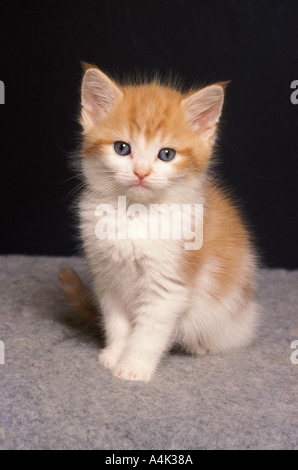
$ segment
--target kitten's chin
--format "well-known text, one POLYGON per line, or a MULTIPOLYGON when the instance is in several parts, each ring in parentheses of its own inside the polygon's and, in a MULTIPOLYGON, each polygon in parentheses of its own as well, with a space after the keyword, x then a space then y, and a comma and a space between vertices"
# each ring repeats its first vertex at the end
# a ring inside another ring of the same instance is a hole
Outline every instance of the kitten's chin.
POLYGON ((149 199, 153 196, 154 192, 152 187, 148 183, 144 183, 140 182, 141 183, 134 183, 129 186, 127 190, 129 196, 135 199, 139 199, 144 200, 149 199))

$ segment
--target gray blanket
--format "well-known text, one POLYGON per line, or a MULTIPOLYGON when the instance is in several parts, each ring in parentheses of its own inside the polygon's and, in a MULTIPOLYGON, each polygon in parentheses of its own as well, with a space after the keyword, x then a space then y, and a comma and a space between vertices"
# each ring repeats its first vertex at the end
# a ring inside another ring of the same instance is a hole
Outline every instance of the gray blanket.
POLYGON ((85 278, 84 267, 79 258, 68 258, 1 256, 0 261, 0 339, 5 345, 5 357, 0 358, 0 449, 154 449, 158 450, 185 449, 298 449, 298 415, 297 411, 298 365, 292 364, 298 356, 290 344, 298 338, 297 291, 298 271, 262 270, 258 293, 258 298, 264 310, 258 335, 250 347, 240 351, 214 356, 192 357, 176 352, 169 354, 163 361, 150 383, 126 382, 115 378, 97 363, 99 350, 103 344, 100 333, 86 324, 70 310, 60 290, 57 279, 57 271, 60 266, 74 266, 85 278))

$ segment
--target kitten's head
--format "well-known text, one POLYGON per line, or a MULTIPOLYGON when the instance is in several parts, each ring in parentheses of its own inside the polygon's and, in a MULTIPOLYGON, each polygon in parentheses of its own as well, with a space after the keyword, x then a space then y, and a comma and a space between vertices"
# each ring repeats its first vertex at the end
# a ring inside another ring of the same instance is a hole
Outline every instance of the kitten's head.
POLYGON ((96 67, 86 66, 82 84, 82 109, 81 120, 83 131, 83 170, 89 186, 93 191, 106 195, 125 195, 134 200, 150 200, 170 190, 183 193, 189 186, 198 182, 205 172, 211 155, 224 98, 224 84, 215 84, 187 94, 183 94, 175 89, 154 81, 148 84, 119 86, 96 67))

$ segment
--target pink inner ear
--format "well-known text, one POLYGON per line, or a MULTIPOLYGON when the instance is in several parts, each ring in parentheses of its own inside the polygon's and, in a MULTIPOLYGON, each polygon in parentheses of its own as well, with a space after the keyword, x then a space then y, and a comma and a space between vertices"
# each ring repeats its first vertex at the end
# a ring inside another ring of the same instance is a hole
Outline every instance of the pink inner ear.
POLYGON ((219 118, 219 114, 218 111, 215 106, 213 107, 200 113, 197 118, 196 122, 199 128, 199 131, 204 131, 213 128, 216 124, 219 118))
POLYGON ((208 136, 215 132, 216 125, 220 117, 224 96, 222 87, 218 85, 211 85, 193 94, 184 100, 183 103, 187 110, 191 120, 201 135, 208 134, 208 136))
MULTIPOLYGON (((109 82, 103 79, 90 71, 89 73, 89 77, 86 77, 83 90, 83 94, 82 98, 83 106, 88 111, 99 117, 102 113, 103 115, 113 103, 115 101, 116 95, 109 82)), ((88 74, 88 71, 85 73, 88 74)))
POLYGON ((111 96, 109 101, 107 94, 105 95, 106 90, 102 89, 98 86, 97 86, 93 88, 91 87, 86 89, 82 100, 85 111, 88 112, 90 119, 95 122, 97 120, 107 112, 109 108, 109 103, 113 104, 113 96, 111 96))
POLYGON ((121 98, 122 93, 118 87, 104 74, 99 69, 93 68, 87 70, 84 77, 82 87, 82 122, 85 129, 89 128, 108 112, 118 98, 121 98))

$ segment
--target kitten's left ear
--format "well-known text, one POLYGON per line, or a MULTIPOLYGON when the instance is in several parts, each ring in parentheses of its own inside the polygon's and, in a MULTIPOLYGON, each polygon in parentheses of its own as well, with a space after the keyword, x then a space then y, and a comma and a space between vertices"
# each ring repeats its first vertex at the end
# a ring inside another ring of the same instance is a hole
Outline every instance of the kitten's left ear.
POLYGON ((182 106, 185 107, 190 121, 201 137, 205 140, 212 144, 214 140, 215 136, 216 127, 220 117, 224 99, 224 93, 225 83, 218 83, 204 88, 190 95, 182 101, 182 106))

